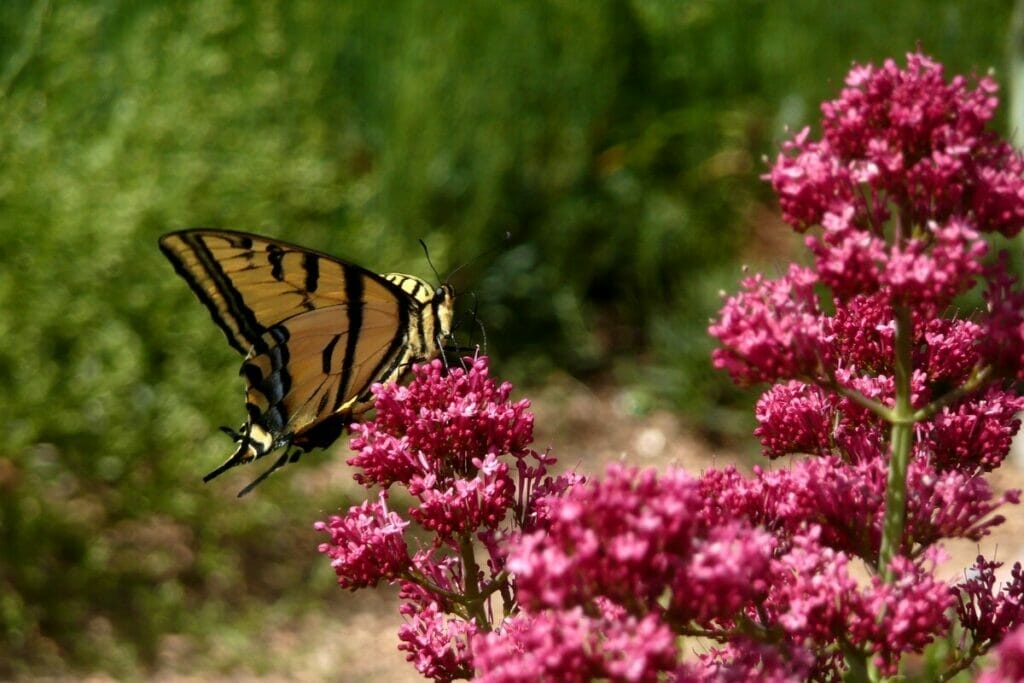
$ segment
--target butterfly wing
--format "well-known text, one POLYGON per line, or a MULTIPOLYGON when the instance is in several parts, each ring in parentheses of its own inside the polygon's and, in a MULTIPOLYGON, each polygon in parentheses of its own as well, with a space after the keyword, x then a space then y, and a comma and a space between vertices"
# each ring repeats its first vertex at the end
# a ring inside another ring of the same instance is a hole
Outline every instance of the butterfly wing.
POLYGON ((238 432, 230 432, 239 445, 230 458, 203 479, 209 480, 236 465, 255 460, 283 446, 294 445, 298 450, 292 455, 286 452, 269 471, 297 458, 300 452, 331 444, 353 417, 370 406, 369 389, 373 382, 396 380, 410 364, 433 354, 433 310, 423 304, 429 297, 430 288, 416 277, 392 275, 390 280, 322 253, 259 236, 228 231, 196 229, 168 234, 159 240, 161 248, 206 307, 233 347, 247 354, 240 373, 247 380, 246 403, 247 419, 238 432))
POLYGON ((160 248, 210 312, 215 322, 224 332, 230 345, 244 355, 252 348, 259 348, 268 329, 278 323, 302 313, 355 300, 384 303, 410 300, 410 296, 400 288, 375 273, 319 252, 258 235, 224 230, 192 229, 167 234, 160 238, 160 248))
POLYGON ((369 302, 350 302, 298 315, 271 328, 265 336, 265 351, 251 355, 243 365, 241 373, 247 380, 246 405, 251 422, 273 435, 291 434, 293 443, 307 448, 324 446, 308 431, 327 416, 345 421, 369 407, 369 389, 373 382, 395 379, 408 365, 408 308, 396 301, 391 303, 369 302))

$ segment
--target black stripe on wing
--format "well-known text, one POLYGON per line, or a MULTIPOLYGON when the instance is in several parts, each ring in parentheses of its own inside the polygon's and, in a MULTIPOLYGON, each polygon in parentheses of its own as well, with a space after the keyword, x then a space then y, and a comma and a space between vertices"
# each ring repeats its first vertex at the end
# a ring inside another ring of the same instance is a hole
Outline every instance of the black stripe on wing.
MULTIPOLYGON (((363 280, 358 274, 346 269, 345 276, 346 297, 349 303, 347 310, 348 321, 345 354, 343 360, 341 377, 334 406, 331 412, 337 411, 345 401, 345 397, 350 394, 348 390, 351 382, 353 367, 356 361, 356 351, 363 323, 363 280)), ((399 303, 396 308, 400 310, 408 306, 399 303)))
MULTIPOLYGON (((209 311, 213 320, 224 332, 230 345, 244 355, 250 347, 257 346, 266 330, 257 320, 252 310, 245 304, 243 296, 233 284, 207 246, 202 235, 192 232, 174 233, 194 254, 202 274, 220 296, 223 304, 218 304, 199 276, 186 265, 177 252, 161 240, 160 248, 179 274, 209 311)), ((249 248, 242 242, 238 247, 249 248)))
POLYGON ((398 308, 399 319, 395 336, 392 339, 388 349, 371 373, 372 381, 360 390, 361 397, 368 394, 371 385, 375 382, 387 382, 397 380, 399 375, 413 362, 411 358, 412 354, 408 344, 410 321, 410 314, 413 306, 398 308), (401 330, 408 330, 403 334, 401 330))

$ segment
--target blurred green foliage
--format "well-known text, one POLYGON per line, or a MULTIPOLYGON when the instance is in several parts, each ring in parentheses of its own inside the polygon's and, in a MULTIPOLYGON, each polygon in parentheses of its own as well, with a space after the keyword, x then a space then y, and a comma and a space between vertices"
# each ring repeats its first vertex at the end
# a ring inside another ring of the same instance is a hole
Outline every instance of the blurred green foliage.
POLYGON ((709 367, 706 328, 720 289, 734 289, 741 260, 781 268, 794 242, 775 221, 770 194, 759 179, 786 126, 814 121, 819 100, 834 95, 850 62, 898 57, 918 44, 957 73, 1002 67, 1011 7, 1005 2, 769 2, 710 0, 531 0, 463 3, 180 0, 169 2, 5 0, 0 6, 0 408, 5 428, 0 454, 0 676, 67 665, 130 675, 155 658, 162 634, 244 628, 246 610, 275 603, 296 609, 334 589, 309 527, 315 517, 346 502, 343 488, 282 477, 239 504, 230 497, 240 479, 205 488, 197 480, 229 447, 214 427, 241 419, 241 385, 232 370, 239 361, 156 249, 156 237, 169 230, 200 224, 262 232, 338 254, 379 270, 428 273, 415 239, 423 237, 440 268, 452 268, 512 237, 511 242, 459 272, 455 283, 473 291, 504 375, 542 380, 544 369, 558 365, 580 373, 618 367, 628 382, 671 401, 709 431, 729 431, 735 423, 736 393, 709 367))

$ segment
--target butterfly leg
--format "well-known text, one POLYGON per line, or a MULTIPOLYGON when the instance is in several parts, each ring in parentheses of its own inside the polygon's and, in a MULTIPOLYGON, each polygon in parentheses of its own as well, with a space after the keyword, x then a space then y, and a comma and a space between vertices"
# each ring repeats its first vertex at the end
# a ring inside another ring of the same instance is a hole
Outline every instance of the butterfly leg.
POLYGON ((295 462, 300 458, 302 453, 301 449, 289 447, 275 462, 272 466, 244 488, 238 493, 238 497, 243 497, 274 472, 287 464, 295 462))
POLYGON ((208 482, 228 470, 238 465, 252 461, 264 455, 274 449, 273 437, 258 425, 254 425, 250 419, 242 428, 241 433, 222 426, 221 430, 229 434, 235 440, 238 445, 235 451, 223 464, 204 476, 203 481, 208 482))

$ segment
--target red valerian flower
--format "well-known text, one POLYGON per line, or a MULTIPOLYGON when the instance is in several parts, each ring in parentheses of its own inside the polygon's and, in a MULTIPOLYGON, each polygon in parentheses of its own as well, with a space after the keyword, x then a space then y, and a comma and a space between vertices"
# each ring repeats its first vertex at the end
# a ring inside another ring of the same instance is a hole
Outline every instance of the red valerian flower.
POLYGON ((360 483, 385 487, 397 482, 409 485, 414 477, 445 487, 456 477, 476 474, 478 467, 474 460, 481 461, 486 455, 524 457, 529 454, 528 445, 532 442, 533 417, 527 400, 510 402, 511 384, 496 385, 489 377, 487 359, 479 356, 466 370, 456 366, 447 371, 439 360, 413 368, 414 378, 407 388, 397 384, 373 385, 377 417, 371 422, 352 425, 352 449, 359 453, 347 463, 363 470, 355 476, 360 483))
POLYGON ((800 231, 823 223, 828 212, 838 216, 851 207, 855 210, 848 222, 863 227, 883 225, 889 218, 891 205, 906 210, 901 219, 916 225, 942 224, 955 216, 972 216, 974 224, 1012 237, 1024 226, 1024 164, 1012 147, 984 128, 994 115, 996 84, 990 77, 979 78, 973 90, 962 76, 946 82, 941 65, 920 54, 909 54, 905 70, 889 59, 883 66, 857 66, 850 72, 840 98, 823 104, 822 141, 810 141, 807 129, 784 147, 769 177, 779 197, 785 219, 800 231), (867 186, 869 193, 856 192, 857 185, 867 186))
MULTIPOLYGON (((815 657, 800 646, 786 647, 771 646, 740 636, 721 647, 712 647, 709 652, 700 655, 695 663, 685 662, 675 674, 675 683, 745 683, 749 681, 768 683, 801 683, 808 680, 819 680, 815 674, 815 657)), ((836 666, 825 668, 830 672, 835 672, 836 666)), ((827 676, 822 676, 821 680, 827 680, 827 676)))
POLYGON ((473 660, 470 649, 470 641, 479 631, 473 622, 452 616, 441 609, 437 603, 432 602, 422 606, 412 603, 405 603, 400 610, 407 621, 399 630, 399 650, 407 652, 407 658, 424 677, 445 681, 468 678, 473 674, 473 660))
POLYGON ((353 589, 376 585, 380 580, 390 581, 400 575, 410 563, 404 533, 408 523, 395 513, 388 511, 386 504, 386 495, 382 493, 378 502, 374 503, 368 501, 352 507, 345 516, 331 516, 327 522, 315 522, 314 529, 328 533, 331 540, 320 544, 319 550, 332 558, 331 564, 338 577, 338 584, 344 588, 353 589))
POLYGON ((931 569, 901 556, 892 559, 893 579, 884 583, 879 575, 872 577, 871 586, 860 593, 859 618, 850 620, 849 631, 852 642, 863 646, 875 655, 875 663, 884 674, 891 675, 896 673, 901 655, 920 651, 947 631, 949 623, 946 613, 953 605, 953 597, 948 591, 946 584, 935 577, 931 569))
POLYGON ((564 611, 544 611, 537 614, 521 614, 505 620, 498 632, 478 635, 473 644, 478 683, 535 683, 539 681, 585 682, 598 679, 642 683, 655 683, 663 679, 662 672, 674 670, 679 656, 673 632, 652 613, 643 618, 621 615, 616 618, 589 615, 578 607, 564 611))
POLYGON ((979 339, 981 354, 1001 375, 1007 375, 1024 380, 1024 291, 1020 287, 1017 279, 1007 272, 1005 259, 990 267, 985 295, 988 313, 984 321, 979 339))
POLYGON ((588 602, 597 595, 625 604, 656 604, 690 545, 695 517, 701 507, 696 480, 681 472, 671 472, 660 478, 652 471, 640 472, 612 465, 603 479, 574 487, 559 498, 547 502, 549 522, 546 529, 531 532, 518 539, 509 555, 507 569, 516 575, 517 596, 521 604, 533 607, 568 607, 588 602))
POLYGON ((813 289, 818 277, 808 269, 792 266, 787 274, 778 280, 769 280, 757 275, 743 279, 742 285, 745 291, 727 300, 720 313, 719 320, 710 326, 710 333, 722 342, 723 347, 712 352, 712 360, 715 367, 726 370, 737 383, 747 384, 816 374, 821 361, 822 350, 828 348, 823 342, 821 314, 813 289))
POLYGON ((784 383, 775 384, 762 395, 756 406, 755 414, 759 424, 753 433, 760 440, 767 457, 774 458, 795 453, 826 455, 832 453, 835 446, 832 439, 834 427, 831 417, 836 408, 837 400, 818 386, 794 380, 784 383))
POLYGON ((999 467, 1010 450, 1012 439, 1019 430, 1022 421, 1016 417, 1024 408, 1024 398, 1013 392, 996 387, 990 387, 982 393, 972 396, 956 405, 946 407, 927 423, 922 424, 919 434, 921 450, 928 453, 932 462, 940 469, 956 469, 966 472, 987 472, 999 467))
POLYGON ((898 671, 902 659, 949 633, 954 615, 966 634, 946 673, 952 675, 1002 641, 995 676, 1015 676, 1021 669, 1024 572, 1016 565, 1008 584, 996 592, 993 563, 980 559, 964 581, 952 588, 935 577, 941 541, 954 538, 978 540, 1003 521, 998 506, 1019 501, 1019 491, 996 494, 981 475, 1001 465, 1020 426, 1024 398, 1012 380, 1024 378, 1024 292, 1004 260, 989 265, 983 233, 1017 234, 1024 226, 1024 160, 987 128, 996 103, 992 79, 945 78, 940 64, 913 53, 902 70, 894 63, 853 68, 838 99, 823 105, 823 139, 813 141, 807 128, 785 145, 769 178, 780 196, 784 218, 804 236, 814 267, 791 266, 782 277, 747 276, 708 329, 720 341, 712 360, 739 384, 772 383, 757 403, 757 436, 774 469, 756 467, 749 477, 730 466, 693 475, 671 468, 662 474, 613 465, 602 478, 547 474, 554 458, 530 449, 533 421, 527 402, 510 400, 511 386, 490 380, 485 357, 448 369, 440 361, 415 368, 410 386, 375 386, 377 418, 353 427, 356 477, 366 487, 403 487, 414 501, 406 520, 386 508, 384 495, 316 526, 332 539, 322 545, 344 587, 358 588, 385 580, 400 586, 403 649, 419 671, 439 682, 474 676, 486 681, 592 680, 656 681, 827 680, 898 671), (985 312, 956 309, 980 280, 985 291, 985 312), (683 657, 685 637, 700 637, 710 647, 695 659, 683 657), (783 468, 774 463, 785 454, 802 456, 783 468), (411 520, 426 536, 405 534, 411 520))
POLYGON ((973 646, 983 652, 993 645, 1000 642, 1011 632, 1024 626, 1024 571, 1019 563, 1014 563, 1010 579, 997 591, 995 587, 996 580, 995 572, 1003 563, 987 560, 979 554, 974 565, 966 571, 964 580, 953 587, 952 592, 956 599, 956 611, 966 634, 970 636, 973 646))

